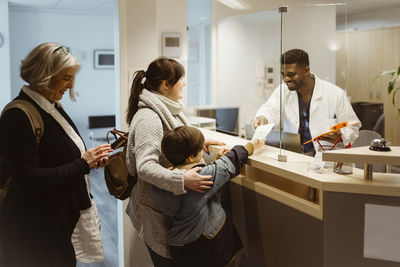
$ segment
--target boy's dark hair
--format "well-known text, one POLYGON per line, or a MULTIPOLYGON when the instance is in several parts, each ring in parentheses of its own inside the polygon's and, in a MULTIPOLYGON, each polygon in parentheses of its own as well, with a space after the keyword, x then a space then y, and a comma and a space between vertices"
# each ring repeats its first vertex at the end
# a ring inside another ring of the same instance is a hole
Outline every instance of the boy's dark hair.
POLYGON ((177 166, 184 163, 187 158, 191 155, 196 156, 200 152, 204 145, 205 140, 203 134, 197 129, 192 127, 186 126, 181 126, 166 132, 163 137, 161 144, 161 151, 170 162, 175 166, 177 166))
POLYGON ((297 49, 291 49, 293 50, 289 50, 284 53, 281 58, 281 63, 284 64, 298 64, 304 66, 309 66, 309 58, 307 52, 303 51, 305 50, 297 49))

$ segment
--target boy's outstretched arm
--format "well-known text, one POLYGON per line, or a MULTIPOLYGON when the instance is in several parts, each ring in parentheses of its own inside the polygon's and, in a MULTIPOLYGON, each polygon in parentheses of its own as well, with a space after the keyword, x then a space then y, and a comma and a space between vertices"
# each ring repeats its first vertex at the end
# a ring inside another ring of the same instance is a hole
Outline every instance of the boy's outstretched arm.
POLYGON ((265 139, 255 139, 244 146, 238 145, 235 146, 228 152, 223 156, 212 163, 204 167, 199 173, 213 173, 214 184, 211 189, 207 192, 205 197, 209 197, 217 192, 223 185, 225 183, 240 173, 241 169, 246 162, 249 156, 253 153, 255 149, 259 149, 262 148, 265 142, 265 139))
POLYGON ((249 156, 253 154, 254 150, 258 150, 258 149, 262 148, 265 142, 265 139, 255 139, 243 146, 234 146, 230 151, 225 154, 226 157, 228 157, 235 167, 236 171, 235 176, 239 174, 241 169, 246 162, 248 157, 249 156))

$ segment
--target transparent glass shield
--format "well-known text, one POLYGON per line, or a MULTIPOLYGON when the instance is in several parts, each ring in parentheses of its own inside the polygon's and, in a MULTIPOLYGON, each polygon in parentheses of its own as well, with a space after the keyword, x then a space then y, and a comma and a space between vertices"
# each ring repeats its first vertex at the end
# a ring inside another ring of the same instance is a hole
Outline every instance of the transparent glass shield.
MULTIPOLYGON (((316 90, 307 95, 299 94, 304 83, 314 83, 314 89, 320 81, 326 81, 336 85, 345 90, 347 89, 346 70, 346 40, 345 35, 340 33, 346 31, 347 25, 347 4, 333 4, 295 5, 289 5, 286 12, 282 14, 282 53, 295 49, 300 49, 304 51, 308 54, 309 62, 309 69, 304 73, 305 65, 299 70, 294 68, 292 62, 293 57, 286 53, 287 57, 282 57, 281 67, 282 77, 281 83, 283 88, 282 93, 283 97, 281 111, 282 130, 293 132, 297 130, 300 135, 301 143, 304 143, 313 137, 323 133, 328 132, 330 128, 339 122, 332 118, 322 118, 316 123, 310 122, 310 116, 316 117, 319 114, 314 113, 313 105, 314 101, 318 96, 313 94, 316 90), (300 77, 289 76, 294 75, 298 73, 300 77), (303 78, 307 76, 311 77, 311 79, 303 78)), ((312 150, 316 149, 312 141, 308 145, 303 146, 304 153, 307 154, 312 150)))
MULTIPOLYGON (((287 30, 286 25, 286 18, 288 10, 288 6, 282 6, 278 8, 280 15, 280 24, 281 28, 280 33, 280 51, 279 56, 280 68, 279 91, 279 119, 280 117, 279 123, 280 145, 280 149, 279 154, 282 155, 282 148, 286 150, 286 142, 284 142, 285 120, 286 116, 285 111, 285 87, 284 77, 283 76, 285 72, 284 57, 282 56, 285 50, 286 41, 285 39, 287 30)), ((286 161, 284 156, 281 160, 286 161)))
MULTIPOLYGON (((274 122, 274 145, 283 149, 302 153, 302 144, 296 146, 293 142, 299 143, 299 116, 298 103, 288 103, 286 95, 288 91, 287 86, 281 76, 281 54, 293 48, 298 48, 307 52, 309 56, 311 73, 319 78, 335 84, 346 91, 347 86, 346 73, 346 37, 340 33, 346 31, 347 23, 347 6, 343 4, 301 5, 287 5, 287 12, 280 12, 279 7, 273 8, 263 8, 267 3, 259 3, 247 9, 234 9, 215 1, 213 7, 212 32, 212 67, 213 105, 220 107, 226 107, 235 106, 239 107, 239 119, 240 135, 249 138, 254 133, 253 124, 261 106, 274 111, 274 116, 269 116, 268 122, 274 122), (289 120, 297 121, 294 125, 290 125, 289 120), (278 145, 275 143, 278 135, 278 145)), ((328 121, 321 124, 319 131, 328 130, 332 125, 328 121)))
POLYGON ((203 23, 192 25, 188 28, 188 50, 187 75, 188 102, 188 106, 200 106, 209 105, 211 101, 211 57, 210 53, 211 49, 211 24, 208 20, 203 23))
POLYGON ((186 75, 187 81, 187 91, 188 95, 187 100, 188 107, 210 105, 212 93, 211 88, 211 74, 212 70, 211 65, 211 47, 212 43, 211 20, 211 0, 198 1, 196 0, 187 0, 187 32, 188 44, 187 71, 186 75))
MULTIPOLYGON (((254 132, 253 123, 258 109, 266 102, 273 92, 279 86, 280 74, 279 66, 280 42, 280 16, 277 9, 254 11, 241 11, 230 9, 220 4, 218 4, 214 15, 215 37, 215 53, 213 59, 215 63, 215 75, 214 84, 216 89, 215 92, 214 104, 218 107, 228 108, 235 107, 239 107, 239 135, 251 139, 254 132)), ((275 108, 279 108, 278 104, 275 108)))

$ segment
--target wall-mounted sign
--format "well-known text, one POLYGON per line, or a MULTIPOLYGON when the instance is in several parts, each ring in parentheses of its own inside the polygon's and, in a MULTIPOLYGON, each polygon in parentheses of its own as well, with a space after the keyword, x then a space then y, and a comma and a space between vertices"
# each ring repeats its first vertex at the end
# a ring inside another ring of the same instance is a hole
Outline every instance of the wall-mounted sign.
POLYGON ((108 49, 98 49, 94 50, 94 68, 97 69, 113 69, 114 67, 114 50, 108 49))
POLYGON ((163 33, 162 36, 162 55, 166 57, 173 58, 180 58, 182 54, 182 41, 181 34, 179 33, 163 33))

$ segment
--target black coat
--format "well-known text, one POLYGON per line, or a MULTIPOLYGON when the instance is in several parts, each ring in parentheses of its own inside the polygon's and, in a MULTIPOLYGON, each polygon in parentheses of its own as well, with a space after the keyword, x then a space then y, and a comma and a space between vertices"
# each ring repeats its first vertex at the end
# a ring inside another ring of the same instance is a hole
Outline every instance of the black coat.
MULTIPOLYGON (((91 204, 87 191, 84 175, 89 173, 90 169, 86 161, 82 159, 79 149, 53 117, 42 109, 29 97, 22 90, 16 99, 24 99, 34 104, 41 114, 44 124, 44 134, 38 145, 33 134, 30 123, 24 112, 19 109, 8 110, 2 117, 0 121, 0 147, 2 154, 6 156, 6 166, 10 168, 12 179, 11 186, 8 192, 0 222, 0 239, 4 266, 76 266, 75 253, 71 241, 72 234, 80 215, 80 210, 89 208, 91 204)), ((79 134, 74 124, 66 113, 60 108, 56 106, 62 115, 75 130, 79 134)))

